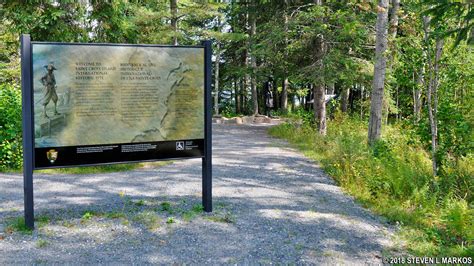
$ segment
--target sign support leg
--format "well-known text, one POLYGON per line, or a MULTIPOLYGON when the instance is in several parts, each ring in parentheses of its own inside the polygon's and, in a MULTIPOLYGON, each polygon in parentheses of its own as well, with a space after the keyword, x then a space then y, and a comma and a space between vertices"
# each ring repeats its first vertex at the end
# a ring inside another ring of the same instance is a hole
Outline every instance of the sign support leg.
POLYGON ((211 59, 212 53, 212 41, 203 41, 202 44, 205 48, 205 118, 205 132, 204 156, 202 160, 202 202, 205 212, 212 212, 212 112, 211 88, 212 74, 212 63, 211 59))
POLYGON ((24 198, 25 224, 29 229, 34 229, 34 213, 33 190, 33 130, 32 105, 33 101, 32 96, 32 88, 31 39, 29 35, 21 35, 20 39, 21 45, 21 76, 22 98, 22 115, 23 119, 22 123, 23 127, 23 166, 24 188, 24 198))

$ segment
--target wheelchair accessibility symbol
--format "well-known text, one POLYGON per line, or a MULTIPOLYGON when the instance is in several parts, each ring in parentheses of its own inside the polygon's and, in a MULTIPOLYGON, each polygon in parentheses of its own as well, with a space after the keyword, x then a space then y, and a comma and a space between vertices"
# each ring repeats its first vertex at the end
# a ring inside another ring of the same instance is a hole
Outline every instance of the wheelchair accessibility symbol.
POLYGON ((176 150, 184 150, 184 143, 183 141, 180 141, 176 142, 176 150))

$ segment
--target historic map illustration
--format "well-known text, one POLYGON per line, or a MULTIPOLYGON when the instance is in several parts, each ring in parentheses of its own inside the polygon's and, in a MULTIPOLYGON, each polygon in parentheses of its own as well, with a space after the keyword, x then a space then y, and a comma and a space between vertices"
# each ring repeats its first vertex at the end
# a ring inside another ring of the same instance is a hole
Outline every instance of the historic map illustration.
POLYGON ((189 47, 118 46, 45 44, 35 43, 33 47, 33 58, 35 143, 35 147, 51 147, 108 144, 204 138, 204 49, 189 47))

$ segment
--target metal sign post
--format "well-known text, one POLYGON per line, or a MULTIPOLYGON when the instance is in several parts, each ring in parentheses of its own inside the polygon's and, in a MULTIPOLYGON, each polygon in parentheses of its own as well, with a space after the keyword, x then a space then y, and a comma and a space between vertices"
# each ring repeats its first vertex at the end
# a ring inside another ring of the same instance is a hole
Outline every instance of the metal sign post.
POLYGON ((212 212, 212 116, 211 112, 212 108, 211 91, 212 69, 212 63, 211 59, 212 53, 212 41, 203 41, 202 44, 205 48, 205 133, 204 156, 202 159, 202 202, 205 212, 212 212))
POLYGON ((33 190, 33 164, 34 160, 33 155, 33 116, 32 105, 33 101, 32 96, 33 91, 32 88, 32 71, 31 40, 29 35, 21 35, 20 39, 21 45, 21 78, 22 94, 23 136, 23 166, 24 188, 24 199, 25 225, 32 230, 34 227, 34 213, 33 190))

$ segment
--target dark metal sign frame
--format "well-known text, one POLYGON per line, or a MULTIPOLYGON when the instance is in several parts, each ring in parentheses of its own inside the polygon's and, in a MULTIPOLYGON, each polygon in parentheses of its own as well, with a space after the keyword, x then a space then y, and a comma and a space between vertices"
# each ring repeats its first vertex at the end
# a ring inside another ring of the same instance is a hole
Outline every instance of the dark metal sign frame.
POLYGON ((23 166, 24 188, 24 199, 25 221, 26 226, 32 229, 34 228, 34 215, 33 172, 36 169, 49 168, 59 168, 56 166, 35 166, 35 159, 34 132, 34 113, 33 90, 33 71, 32 44, 78 45, 109 46, 154 47, 161 47, 178 48, 182 47, 191 48, 204 48, 204 140, 202 144, 203 153, 199 155, 193 154, 183 157, 167 156, 155 153, 152 158, 148 157, 143 159, 125 160, 114 161, 113 158, 103 162, 68 165, 61 165, 59 167, 82 166, 100 165, 122 163, 176 159, 197 158, 202 158, 202 202, 205 212, 212 212, 212 143, 211 90, 212 68, 211 55, 212 57, 212 45, 211 41, 203 41, 200 46, 178 46, 156 45, 116 44, 59 43, 54 43, 32 42, 29 35, 25 34, 20 36, 21 48, 21 76, 22 98, 23 134, 23 166))

